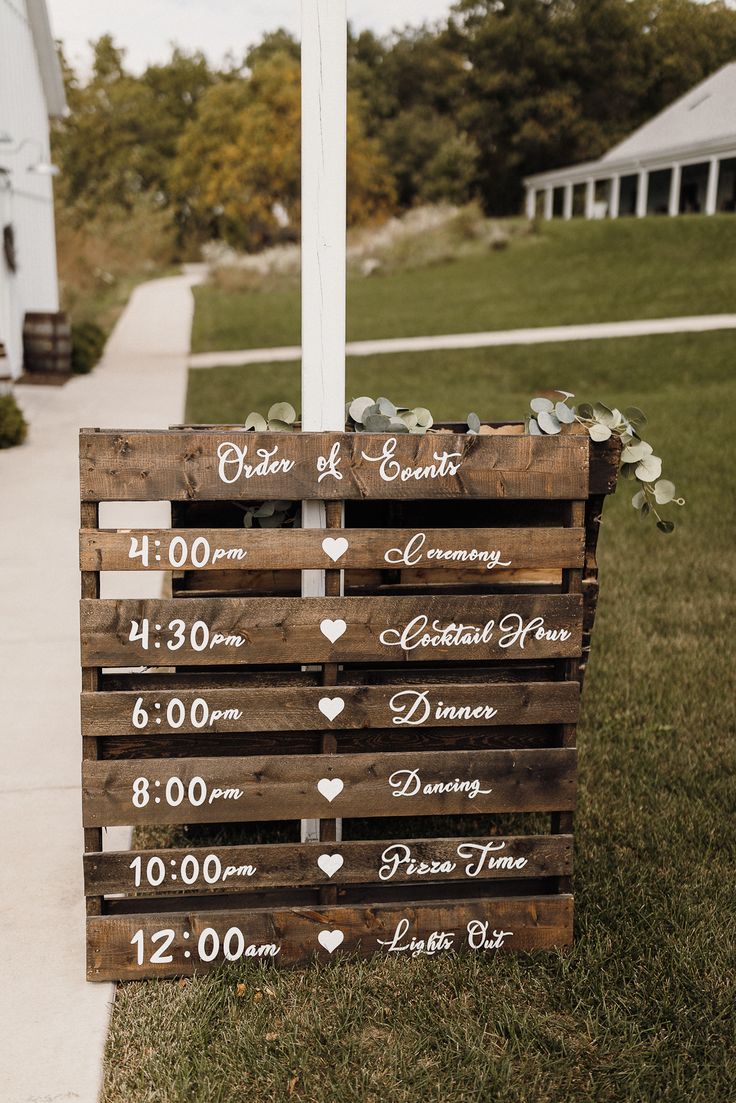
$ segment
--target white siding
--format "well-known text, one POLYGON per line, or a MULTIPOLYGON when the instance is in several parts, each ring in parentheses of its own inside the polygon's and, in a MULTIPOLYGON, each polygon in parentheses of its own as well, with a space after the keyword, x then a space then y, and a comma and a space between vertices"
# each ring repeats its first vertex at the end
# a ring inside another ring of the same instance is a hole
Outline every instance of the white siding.
POLYGON ((26 311, 58 311, 58 294, 51 177, 28 173, 28 167, 37 161, 50 161, 47 107, 25 0, 0 0, 0 132, 12 136, 12 146, 0 145, 0 168, 11 170, 8 174, 0 173, 0 229, 10 221, 14 227, 18 267, 15 276, 8 270, 4 257, 0 255, 0 341, 6 345, 13 374, 19 375, 22 367, 22 334, 23 318, 26 311), (6 152, 24 142, 28 143, 15 153, 6 152))

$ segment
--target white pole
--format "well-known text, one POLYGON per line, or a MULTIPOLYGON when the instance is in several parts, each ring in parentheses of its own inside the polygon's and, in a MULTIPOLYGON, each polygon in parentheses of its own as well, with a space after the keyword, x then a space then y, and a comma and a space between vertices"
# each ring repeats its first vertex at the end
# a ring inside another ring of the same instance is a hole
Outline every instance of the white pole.
POLYGON ((611 178, 610 185, 609 214, 612 219, 618 218, 620 209, 620 186, 621 178, 618 173, 611 178))
POLYGON ((536 215, 536 191, 534 187, 528 186, 526 193, 526 216, 528 220, 533 221, 536 215))
POLYGON ((678 162, 672 165, 668 209, 669 216, 678 216, 680 207, 681 177, 681 166, 678 162))
POLYGON ((648 170, 642 169, 638 173, 636 212, 636 217, 643 217, 647 216, 648 204, 649 176, 648 170))
MULTIPOLYGON (((302 429, 309 431, 345 429, 345 326, 347 32, 346 0, 302 0, 301 86, 302 90, 302 143, 301 147, 302 197, 302 361, 301 394, 302 429)), ((302 524, 309 529, 325 526, 324 503, 312 501, 302 503, 302 524)), ((325 593, 324 571, 303 571, 302 576, 302 596, 319 597, 325 593)), ((319 820, 303 820, 302 841, 319 840, 319 820)))
POLYGON ((594 217, 595 191, 595 179, 592 178, 585 181, 585 218, 589 220, 594 217))
POLYGON ((716 213, 719 181, 719 160, 716 156, 710 159, 705 208, 705 215, 712 215, 716 213))

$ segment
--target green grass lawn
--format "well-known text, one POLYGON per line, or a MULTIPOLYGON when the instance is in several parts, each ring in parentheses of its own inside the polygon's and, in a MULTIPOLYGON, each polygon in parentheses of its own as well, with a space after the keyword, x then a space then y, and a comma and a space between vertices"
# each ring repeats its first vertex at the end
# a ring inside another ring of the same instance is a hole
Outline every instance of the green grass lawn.
MULTIPOLYGON (((601 596, 580 732, 580 790, 576 829, 576 944, 569 954, 357 961, 282 972, 243 965, 192 981, 125 984, 118 989, 107 1053, 104 1103, 274 1103, 291 1099, 322 1103, 719 1103, 733 1097, 736 1068, 734 1028, 734 767, 733 629, 735 609, 732 409, 734 338, 726 333, 350 361, 350 393, 386 392, 403 402, 428 404, 438 418, 463 416, 471 407, 488 419, 521 416, 537 387, 562 386, 584 399, 641 405, 650 417, 648 435, 687 502, 671 538, 638 519, 630 505, 631 484, 625 483, 607 506, 600 542, 601 596)), ((281 397, 297 398, 297 367, 272 366, 192 373, 188 415, 192 420, 231 420, 281 397)))
MULTIPOLYGON (((348 338, 355 340, 712 313, 736 311, 736 217, 727 215, 590 222, 582 221, 541 223, 536 234, 514 237, 506 250, 487 251, 452 261, 368 277, 350 276, 348 288, 348 338)), ((300 295, 298 287, 288 282, 265 291, 226 292, 208 284, 195 290, 196 307, 192 344, 193 352, 300 344, 300 295)))

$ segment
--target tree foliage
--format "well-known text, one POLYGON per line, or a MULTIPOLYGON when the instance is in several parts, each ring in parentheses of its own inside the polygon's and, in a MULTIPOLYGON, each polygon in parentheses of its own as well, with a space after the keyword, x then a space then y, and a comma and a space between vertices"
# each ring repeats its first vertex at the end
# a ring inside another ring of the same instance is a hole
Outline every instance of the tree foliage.
MULTIPOLYGON (((291 52, 279 49, 250 55, 253 66, 249 79, 214 84, 204 96, 197 117, 188 124, 181 138, 172 180, 185 219, 247 249, 256 249, 282 238, 294 238, 299 226, 301 181, 300 160, 301 91, 299 64, 291 52)), ((353 96, 348 103, 348 223, 364 222, 394 206, 394 188, 388 165, 375 140, 367 137, 353 96)))
MULTIPOLYGON (((724 63, 736 59, 736 12, 717 0, 458 0, 448 20, 380 38, 369 32, 349 36, 348 180, 350 222, 360 222, 425 201, 463 202, 478 197, 490 214, 518 211, 523 175, 596 157, 724 63)), ((69 219, 88 220, 105 212, 129 213, 145 205, 165 211, 183 249, 214 235, 247 250, 297 236, 300 213, 300 107, 298 42, 279 29, 218 71, 200 54, 174 49, 169 61, 134 75, 126 69, 124 54, 107 35, 95 43, 92 73, 85 82, 65 65, 70 117, 56 125, 54 153, 63 169, 57 193, 69 219)))

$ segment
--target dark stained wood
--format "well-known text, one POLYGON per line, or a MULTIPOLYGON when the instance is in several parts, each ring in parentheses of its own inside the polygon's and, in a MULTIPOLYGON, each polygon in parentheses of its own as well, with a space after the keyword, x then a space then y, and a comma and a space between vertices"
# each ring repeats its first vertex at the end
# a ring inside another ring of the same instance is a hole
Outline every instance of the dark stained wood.
POLYGON ((577 683, 526 683, 414 685, 334 685, 330 687, 211 689, 151 692, 83 693, 81 703, 82 729, 84 736, 159 736, 197 733, 205 744, 209 734, 226 733, 394 728, 399 733, 408 728, 437 727, 480 727, 574 723, 578 717, 579 693, 577 683))
POLYGON ((92 761, 83 764, 83 821, 87 827, 126 825, 262 821, 336 816, 355 817, 437 815, 507 811, 551 811, 574 809, 576 753, 572 748, 435 752, 419 754, 339 754, 213 758, 92 761), (450 791, 436 791, 447 785, 450 791))
POLYGON ((447 597, 271 598, 223 598, 182 600, 82 600, 82 663, 101 666, 150 666, 273 663, 298 663, 372 660, 395 661, 543 658, 566 658, 580 655, 582 627, 582 598, 578 595, 529 596, 506 595, 500 596, 447 597), (412 623, 412 645, 428 630, 434 642, 405 649, 399 645, 403 631, 412 623), (451 625, 454 639, 459 625, 466 625, 469 635, 456 645, 440 634, 451 625), (342 635, 333 642, 326 638, 322 624, 343 621, 342 635), (148 647, 129 639, 135 624, 139 631, 147 620, 149 631, 148 647), (534 622, 536 629, 513 642, 514 629, 534 622), (197 645, 207 647, 197 651, 190 641, 195 621, 206 626, 198 630, 197 645), (472 641, 472 630, 486 628, 486 638, 472 641), (553 633, 553 638, 536 639, 536 631, 553 633))
POLYGON ((338 885, 377 882, 384 884, 425 884, 433 882, 520 879, 567 875, 572 871, 572 836, 525 835, 487 838, 480 837, 392 840, 293 844, 194 847, 178 849, 114 852, 85 855, 84 865, 86 895, 123 894, 155 897, 175 893, 231 893, 282 886, 338 885), (159 885, 148 883, 146 872, 150 863, 153 883, 163 879, 159 885))
POLYGON ((88 979, 99 981, 189 975, 214 969, 225 960, 225 941, 236 960, 263 960, 285 965, 303 963, 314 957, 327 961, 343 952, 358 952, 365 957, 380 952, 399 957, 420 956, 421 952, 470 952, 485 954, 501 951, 563 948, 572 942, 573 905, 571 896, 539 896, 399 905, 391 904, 362 907, 343 906, 254 911, 165 913, 154 915, 106 916, 87 920, 88 979), (207 957, 218 944, 219 952, 209 963, 201 959, 202 949, 207 957), (319 943, 320 933, 324 941, 333 938, 327 949, 319 943), (154 944, 152 937, 161 931, 172 932, 158 937, 154 944), (139 943, 142 961, 138 961, 139 943))
MULTIPOLYGON (((99 582, 99 574, 94 571, 83 571, 80 578, 82 599, 98 599, 100 591, 99 582)), ((100 688, 100 672, 98 667, 83 667, 81 674, 81 686, 83 691, 92 694, 100 688)), ((99 519, 99 505, 93 502, 81 502, 80 507, 80 523, 84 526, 97 526, 99 519)), ((99 828, 87 828, 84 832, 84 841, 85 851, 98 851, 102 845, 102 834, 99 828)), ((82 737, 82 760, 93 760, 99 758, 99 748, 96 739, 82 737)), ((87 915, 101 915, 102 903, 101 896, 94 898, 89 896, 86 902, 87 915)))
MULTIPOLYGON (((337 751, 347 753, 411 751, 416 752, 485 749, 527 749, 559 746, 560 725, 526 726, 486 728, 408 728, 337 731, 333 733, 337 751)), ((321 732, 296 730, 282 733, 276 738, 272 732, 237 734, 182 735, 158 737, 152 736, 115 738, 107 737, 99 739, 100 759, 159 759, 164 754, 169 758, 307 754, 318 753, 322 744, 321 732)))
POLYGON ((462 427, 421 438, 344 434, 256 434, 221 426, 165 432, 82 431, 80 445, 83 507, 81 532, 85 871, 91 979, 186 975, 218 965, 227 933, 237 959, 250 942, 277 948, 276 964, 386 951, 400 923, 398 941, 421 952, 441 952, 442 932, 453 931, 452 948, 464 949, 468 922, 506 931, 503 950, 569 945, 572 940, 572 834, 576 781, 575 727, 598 590, 596 545, 604 496, 615 490, 619 442, 592 445, 583 429, 554 439, 511 435, 469 438, 462 427), (241 504, 271 498, 325 498, 326 529, 244 530, 241 504), (102 826, 191 823, 196 847, 102 854, 102 826), (99 601, 99 570, 173 571, 174 601, 99 601), (98 500, 170 501, 173 529, 99 530, 98 500), (276 820, 292 820, 284 843, 205 845, 222 831, 194 824, 264 823, 224 838, 270 838, 276 820), (474 870, 457 847, 505 844, 524 864, 474 870), (499 622, 516 614, 523 624, 541 616, 550 635, 501 648, 499 622), (421 468, 421 478, 382 479, 376 459, 387 445, 400 467, 421 468), (390 646, 417 616, 428 618, 406 644, 426 631, 438 638, 421 648, 390 646), (325 598, 299 597, 303 569, 325 571, 325 598), (265 474, 245 470, 259 448, 294 462, 265 474), (173 961, 151 964, 152 934, 171 929, 173 961), (209 925, 221 948, 211 963, 197 961, 199 935, 209 925), (529 829, 527 812, 550 823, 550 834, 498 837, 492 832, 529 829), (430 709, 418 724, 397 724, 401 699, 430 709), (320 820, 320 842, 297 843, 301 818, 320 820), (439 838, 402 839, 437 829, 409 817, 447 816, 439 838), (333 955, 316 941, 320 929, 345 934, 333 955), (148 648, 129 639, 132 621, 149 620, 148 648), (343 619, 347 629, 331 643, 320 629, 321 621, 343 619), (319 464, 337 443, 340 480, 319 464), (348 834, 374 837, 337 843, 337 817, 345 817, 348 834), (460 624, 478 628, 459 645, 451 642, 460 624), (135 962, 138 930, 145 933, 146 960, 135 962), (473 551, 499 554, 491 570, 481 557, 462 559, 473 551), (419 778, 418 795, 397 797, 396 791, 419 778), (321 855, 343 858, 342 866, 318 867, 321 855), (451 552, 454 559, 426 555, 429 547, 451 552), (139 858, 143 878, 136 887, 132 865, 139 858), (340 779, 342 790, 317 787, 340 779), (145 545, 148 559, 129 554, 145 545))
POLYGON ((245 571, 300 569, 357 569, 393 566, 416 567, 441 577, 460 572, 460 578, 480 574, 489 581, 500 574, 506 578, 518 577, 518 570, 536 569, 546 578, 550 569, 582 565, 585 529, 541 528, 503 529, 356 529, 336 531, 332 529, 156 529, 110 530, 84 529, 80 530, 80 564, 83 571, 182 570, 218 573, 233 568, 245 571), (334 539, 346 542, 335 546, 334 539))
POLYGON ((438 433, 425 435, 332 433, 258 433, 206 429, 198 431, 80 431, 80 475, 82 500, 162 500, 277 499, 450 498, 455 497, 584 499, 588 494, 588 440, 578 434, 554 438, 523 436, 475 436, 438 433), (331 475, 324 465, 332 453, 338 475, 331 475))

